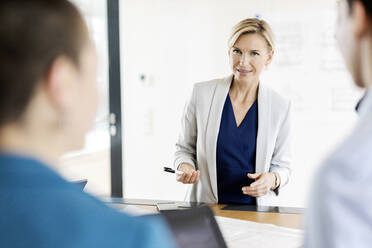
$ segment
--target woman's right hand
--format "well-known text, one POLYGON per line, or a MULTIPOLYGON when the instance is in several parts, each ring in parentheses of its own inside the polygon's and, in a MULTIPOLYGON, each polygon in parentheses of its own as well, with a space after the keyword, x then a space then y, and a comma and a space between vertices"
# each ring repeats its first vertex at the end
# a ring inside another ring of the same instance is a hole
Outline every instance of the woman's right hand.
POLYGON ((183 172, 183 174, 177 176, 176 180, 183 183, 184 184, 194 184, 198 182, 200 174, 200 172, 199 170, 195 171, 194 167, 191 165, 187 163, 183 163, 179 165, 178 170, 183 172))

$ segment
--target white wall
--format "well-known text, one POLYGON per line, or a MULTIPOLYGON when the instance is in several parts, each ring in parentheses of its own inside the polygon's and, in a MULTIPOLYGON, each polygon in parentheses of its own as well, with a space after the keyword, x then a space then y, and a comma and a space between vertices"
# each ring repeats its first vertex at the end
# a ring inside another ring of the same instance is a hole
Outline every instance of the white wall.
POLYGON ((182 200, 186 186, 177 183, 173 175, 162 172, 162 167, 166 165, 171 166, 173 159, 174 145, 177 138, 183 107, 193 84, 196 82, 225 76, 230 73, 227 57, 227 40, 231 27, 241 19, 258 15, 269 22, 272 26, 277 38, 277 50, 273 63, 263 76, 261 80, 292 100, 295 108, 294 119, 295 154, 293 164, 294 171, 291 183, 282 192, 279 204, 289 206, 304 206, 314 172, 322 159, 341 138, 345 136, 356 119, 353 108, 361 92, 353 88, 334 41, 334 26, 336 19, 335 0, 316 0, 312 1, 298 0, 237 0, 233 1, 223 0, 214 1, 208 0, 177 1, 171 0, 120 0, 120 12, 121 24, 122 91, 123 117, 124 187, 125 197, 132 198, 173 199, 182 200), (145 80, 140 80, 140 75, 145 75, 145 80))

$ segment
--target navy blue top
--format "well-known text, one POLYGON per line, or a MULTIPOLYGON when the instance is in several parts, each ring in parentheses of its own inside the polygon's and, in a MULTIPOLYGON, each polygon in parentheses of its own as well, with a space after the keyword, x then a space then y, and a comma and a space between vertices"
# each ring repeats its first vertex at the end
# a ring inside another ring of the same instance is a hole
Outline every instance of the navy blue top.
POLYGON ((16 155, 4 154, 0 152, 0 247, 29 248, 63 248, 67 247, 76 248, 108 247, 113 248, 136 247, 173 247, 170 234, 164 222, 159 218, 147 219, 128 216, 113 209, 91 196, 83 192, 79 186, 66 181, 42 163, 34 159, 16 155))
POLYGON ((256 143, 258 123, 258 104, 256 100, 245 116, 239 127, 237 126, 230 97, 228 94, 225 102, 222 114, 217 144, 217 152, 216 154, 217 170, 218 203, 232 203, 256 205, 256 198, 242 194, 242 186, 248 186, 254 181, 246 176, 249 173, 255 173, 256 147, 256 143))

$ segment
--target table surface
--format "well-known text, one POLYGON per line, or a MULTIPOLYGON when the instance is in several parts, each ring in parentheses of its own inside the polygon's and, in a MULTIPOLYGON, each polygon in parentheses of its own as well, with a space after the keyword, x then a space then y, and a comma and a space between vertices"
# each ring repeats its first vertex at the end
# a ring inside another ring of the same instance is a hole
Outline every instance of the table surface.
MULTIPOLYGON (((225 217, 237 219, 257 222, 259 223, 272 224, 284 227, 300 229, 303 229, 303 215, 299 214, 289 214, 281 213, 261 212, 245 211, 229 210, 223 210, 221 209, 228 205, 220 204, 208 204, 211 208, 216 216, 220 216, 225 217)), ((156 203, 153 202, 161 202, 163 201, 149 200, 123 199, 113 199, 115 201, 111 203, 127 204, 147 209, 152 211, 157 212, 156 203)))
POLYGON ((262 223, 270 224, 274 224, 279 226, 291 228, 301 229, 304 227, 302 226, 303 220, 303 215, 299 214, 287 214, 281 213, 259 212, 244 211, 228 210, 224 210, 220 209, 227 205, 217 204, 209 204, 216 216, 219 216, 232 218, 257 222, 262 223))

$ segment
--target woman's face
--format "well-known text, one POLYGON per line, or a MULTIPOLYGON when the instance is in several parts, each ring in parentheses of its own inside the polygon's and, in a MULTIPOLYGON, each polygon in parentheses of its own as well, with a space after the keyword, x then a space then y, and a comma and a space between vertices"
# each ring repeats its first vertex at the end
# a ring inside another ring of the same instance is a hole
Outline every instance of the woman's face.
POLYGON ((229 57, 230 65, 234 75, 234 79, 240 82, 256 83, 259 81, 259 77, 262 71, 271 61, 273 53, 269 48, 267 42, 264 37, 259 34, 247 34, 240 36, 234 45, 229 51, 229 57))

